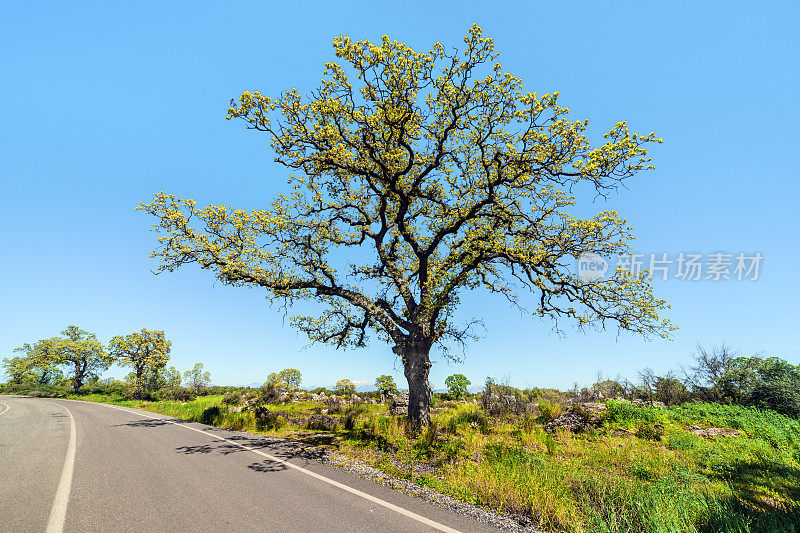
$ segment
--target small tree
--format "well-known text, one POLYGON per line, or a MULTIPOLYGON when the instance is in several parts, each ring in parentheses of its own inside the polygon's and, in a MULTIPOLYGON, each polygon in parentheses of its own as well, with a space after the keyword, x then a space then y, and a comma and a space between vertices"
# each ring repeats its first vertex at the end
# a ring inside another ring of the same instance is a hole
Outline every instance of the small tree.
POLYGON ((670 371, 664 376, 660 376, 656 377, 653 386, 655 398, 659 401, 667 405, 674 405, 683 403, 690 400, 690 394, 683 383, 675 377, 674 373, 670 371))
POLYGON ((453 320, 462 292, 482 288, 524 308, 525 293, 532 293, 533 316, 574 321, 579 328, 610 325, 642 335, 668 336, 673 325, 659 317, 667 303, 654 297, 646 272, 636 276, 619 269, 607 279, 586 279, 575 271, 576 260, 586 252, 605 259, 631 252, 632 229, 616 211, 607 210, 587 219, 575 214, 573 190, 582 190, 591 198, 605 195, 649 165, 646 145, 659 141, 654 134, 638 135, 620 121, 605 134, 601 145, 593 146, 585 132, 588 121, 570 120, 556 93, 541 95, 523 90, 522 80, 502 70, 492 39, 483 37, 481 27, 471 26, 461 55, 436 42, 430 50, 420 52, 385 36, 379 44, 338 36, 332 44, 341 63, 327 62, 321 87, 306 101, 295 88, 275 98, 246 90, 228 109, 228 115, 267 135, 277 162, 290 170, 291 193, 281 195, 267 208, 249 212, 221 205, 201 208, 194 201, 161 192, 138 208, 157 217, 159 273, 193 263, 214 272, 225 285, 263 287, 272 299, 317 301, 321 312, 291 319, 313 341, 344 347, 365 347, 371 330, 401 359, 409 388, 409 416, 417 425, 430 422, 431 391, 428 380, 432 348, 464 343, 472 337, 469 323, 460 325, 453 320))
POLYGON ((210 385, 211 381, 211 375, 209 371, 204 371, 204 367, 203 363, 196 363, 193 368, 184 372, 183 375, 184 382, 188 388, 190 387, 198 391, 210 385))
POLYGON ((685 380, 694 395, 703 401, 712 402, 722 401, 724 395, 722 379, 738 355, 735 351, 723 343, 721 346, 707 349, 698 344, 694 355, 695 365, 684 371, 685 380))
POLYGON ((383 395, 387 395, 397 394, 398 390, 395 382, 392 376, 386 375, 382 375, 376 378, 375 386, 383 395))
POLYGON ((445 384, 448 389, 448 393, 455 398, 463 398, 467 393, 467 387, 472 383, 463 374, 455 374, 445 378, 445 384))
POLYGON ((356 388, 354 383, 349 379, 345 378, 340 380, 334 385, 334 389, 341 394, 351 394, 355 392, 356 388))
POLYGON ((166 385, 171 388, 175 388, 180 387, 182 380, 181 374, 174 366, 170 366, 164 373, 164 377, 166 382, 166 385))
POLYGON ((116 336, 111 339, 109 346, 112 355, 116 357, 121 366, 129 366, 133 368, 134 380, 134 397, 141 397, 147 388, 147 382, 148 374, 159 371, 165 367, 170 357, 171 341, 166 340, 164 332, 143 329, 139 332, 135 332, 125 336, 116 336))
POLYGON ((299 389, 302 381, 302 376, 300 370, 289 368, 279 372, 277 376, 278 381, 282 386, 288 390, 295 390, 299 389))

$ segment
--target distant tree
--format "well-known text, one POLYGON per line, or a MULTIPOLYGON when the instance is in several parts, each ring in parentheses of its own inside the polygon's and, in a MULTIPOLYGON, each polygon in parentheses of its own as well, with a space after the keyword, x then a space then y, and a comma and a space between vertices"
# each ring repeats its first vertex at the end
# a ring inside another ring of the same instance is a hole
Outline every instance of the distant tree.
POLYGON ((165 370, 164 375, 165 380, 168 387, 173 388, 180 387, 182 380, 181 374, 174 366, 170 366, 169 368, 165 370))
POLYGON ((711 402, 718 402, 723 400, 722 379, 732 363, 739 355, 724 343, 720 346, 708 349, 698 344, 694 356, 695 364, 684 370, 685 382, 694 396, 701 400, 711 402))
POLYGON ((193 368, 184 372, 183 375, 184 382, 188 388, 190 387, 196 390, 200 390, 210 385, 211 381, 211 376, 210 372, 204 370, 204 365, 201 363, 196 363, 193 368))
POLYGON ((675 377, 674 373, 670 371, 664 376, 656 376, 653 382, 653 393, 656 400, 662 402, 667 405, 677 405, 691 400, 691 395, 683 383, 675 377))
POLYGON ((614 210, 584 218, 576 214, 574 189, 604 197, 640 171, 650 168, 646 145, 660 141, 653 133, 638 135, 620 121, 605 134, 601 145, 593 146, 585 132, 589 121, 569 119, 569 109, 558 104, 558 93, 539 94, 523 90, 522 80, 502 70, 493 42, 474 24, 465 38, 465 52, 452 52, 440 43, 423 52, 384 37, 379 44, 338 36, 333 43, 339 62, 326 62, 323 83, 307 100, 294 88, 275 98, 246 90, 228 109, 228 115, 267 135, 277 163, 290 170, 291 193, 281 195, 266 209, 247 211, 222 205, 198 207, 196 201, 161 192, 138 208, 157 218, 159 272, 172 271, 191 262, 213 272, 226 285, 263 287, 271 299, 314 300, 323 305, 319 315, 293 317, 292 323, 316 342, 364 348, 371 330, 401 359, 409 388, 409 417, 418 425, 430 422, 430 350, 473 339, 471 324, 454 323, 461 294, 481 287, 521 307, 520 298, 533 294, 533 316, 572 321, 578 328, 611 326, 643 335, 668 336, 673 325, 658 316, 668 305, 654 296, 647 274, 633 275, 620 269, 605 279, 585 279, 574 267, 582 253, 603 259, 630 252, 633 228, 614 210))
POLYGON ((777 357, 764 358, 758 357, 740 357, 733 360, 728 364, 724 374, 718 380, 723 397, 733 403, 773 410, 794 417, 800 417, 800 368, 777 357))
POLYGON ((356 388, 354 383, 349 379, 345 378, 340 380, 334 385, 334 389, 341 394, 350 394, 355 392, 356 388))
POLYGON ((20 350, 25 354, 23 366, 29 371, 39 370, 38 379, 42 384, 50 380, 49 376, 56 379, 60 377, 52 369, 57 366, 66 366, 73 391, 78 391, 85 382, 108 368, 113 363, 113 357, 106 353, 101 343, 97 340, 95 335, 71 325, 62 332, 63 337, 55 337, 40 340, 32 345, 25 344, 20 350))
POLYGON ((278 373, 273 372, 269 374, 265 383, 265 386, 269 386, 275 388, 280 388, 280 380, 278 374, 278 373))
POLYGON ((618 381, 622 378, 618 378, 614 380, 610 379, 606 379, 595 383, 592 388, 596 391, 601 393, 606 399, 624 397, 626 396, 626 387, 618 381))
POLYGON ((467 389, 471 382, 463 374, 455 374, 445 378, 445 384, 448 389, 448 393, 455 398, 463 398, 467 393, 467 389))
POLYGON ((395 382, 392 376, 386 375, 382 375, 377 377, 375 382, 375 386, 382 394, 386 395, 397 394, 398 390, 395 382))
POLYGON ((132 367, 135 376, 134 383, 134 397, 141 397, 147 389, 148 374, 159 371, 165 367, 170 357, 171 341, 166 340, 164 332, 143 329, 139 332, 134 332, 126 336, 114 336, 109 343, 110 352, 117 360, 120 365, 132 367))
POLYGON ((302 376, 299 370, 291 368, 287 368, 279 372, 277 376, 278 381, 286 390, 295 390, 299 389, 302 381, 302 376))
POLYGON ((653 370, 650 368, 646 368, 638 371, 639 382, 640 384, 635 394, 638 398, 645 400, 651 404, 655 401, 655 385, 657 377, 653 370))

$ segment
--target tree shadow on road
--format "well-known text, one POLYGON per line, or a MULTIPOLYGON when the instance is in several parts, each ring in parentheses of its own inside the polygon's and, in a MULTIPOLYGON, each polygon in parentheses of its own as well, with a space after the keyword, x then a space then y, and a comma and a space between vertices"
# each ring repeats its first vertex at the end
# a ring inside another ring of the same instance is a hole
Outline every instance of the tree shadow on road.
POLYGON ((152 419, 142 419, 125 423, 112 425, 112 427, 120 427, 124 426, 131 427, 155 427, 167 425, 171 423, 168 421, 152 419))
POLYGON ((253 463, 247 467, 258 472, 275 472, 284 471, 288 469, 288 468, 285 464, 267 459, 259 463, 253 463))
POLYGON ((326 458, 326 450, 298 442, 260 437, 253 437, 238 435, 233 435, 221 440, 214 441, 210 444, 177 447, 176 452, 186 454, 200 454, 219 453, 225 455, 253 450, 267 450, 270 454, 285 460, 300 458, 311 461, 318 461, 326 458))

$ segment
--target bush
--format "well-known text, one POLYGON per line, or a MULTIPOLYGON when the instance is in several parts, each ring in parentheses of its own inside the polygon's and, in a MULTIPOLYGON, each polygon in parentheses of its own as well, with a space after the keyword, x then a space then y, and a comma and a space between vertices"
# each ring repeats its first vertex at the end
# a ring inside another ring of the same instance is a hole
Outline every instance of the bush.
POLYGON ((172 401, 187 402, 195 400, 198 396, 194 390, 188 388, 176 387, 177 388, 162 389, 154 393, 154 399, 161 401, 172 401))
POLYGON ((348 409, 348 413, 344 421, 344 429, 347 431, 354 431, 358 417, 365 412, 365 409, 356 407, 355 406, 348 409))
POLYGON ((455 434, 460 426, 464 425, 468 425, 472 428, 476 429, 485 434, 489 433, 490 428, 489 421, 485 414, 474 406, 467 404, 458 408, 447 420, 444 425, 445 431, 451 434, 455 434))
POLYGON ((647 440, 660 441, 662 436, 664 435, 664 430, 663 426, 659 424, 642 423, 638 425, 636 433, 635 432, 636 437, 647 440))
POLYGON ((260 406, 255 408, 254 413, 256 428, 260 430, 267 430, 278 429, 284 425, 284 419, 278 413, 271 411, 265 407, 260 406))
POLYGON ((272 382, 268 381, 260 388, 260 392, 259 403, 267 403, 265 404, 277 403, 280 399, 280 391, 278 387, 272 382))
POLYGON ((561 405, 551 401, 543 400, 538 405, 540 413, 542 418, 545 422, 549 422, 557 418, 561 415, 563 411, 561 405))
POLYGON ((237 391, 232 391, 234 392, 229 392, 224 395, 222 399, 222 403, 228 405, 238 405, 240 402, 241 404, 242 396, 241 392, 237 391))

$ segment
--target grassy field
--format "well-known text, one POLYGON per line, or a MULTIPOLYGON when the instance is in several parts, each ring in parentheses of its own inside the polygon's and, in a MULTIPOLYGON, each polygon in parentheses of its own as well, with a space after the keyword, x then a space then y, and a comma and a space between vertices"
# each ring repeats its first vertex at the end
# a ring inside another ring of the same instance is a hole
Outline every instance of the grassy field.
MULTIPOLYGON (((433 412, 434 423, 417 434, 410 433, 403 418, 388 415, 385 406, 368 404, 330 414, 341 422, 328 432, 336 435, 333 445, 341 452, 367 462, 395 476, 411 480, 470 503, 513 514, 521 520, 549 531, 586 532, 640 532, 706 531, 711 532, 800 531, 800 422, 770 411, 714 404, 687 404, 665 410, 610 401, 599 430, 574 434, 563 430, 551 435, 542 429, 547 416, 530 414, 488 418, 476 404, 445 403, 433 412), (729 428, 739 431, 741 436, 702 438, 683 428, 689 426, 729 428)), ((93 395, 73 398, 114 403, 223 427, 302 438, 304 420, 326 407, 309 401, 267 406, 279 421, 266 427, 255 419, 252 411, 233 412, 232 406, 224 404, 222 396, 204 396, 189 402, 150 402, 126 401, 121 397, 93 395)))

